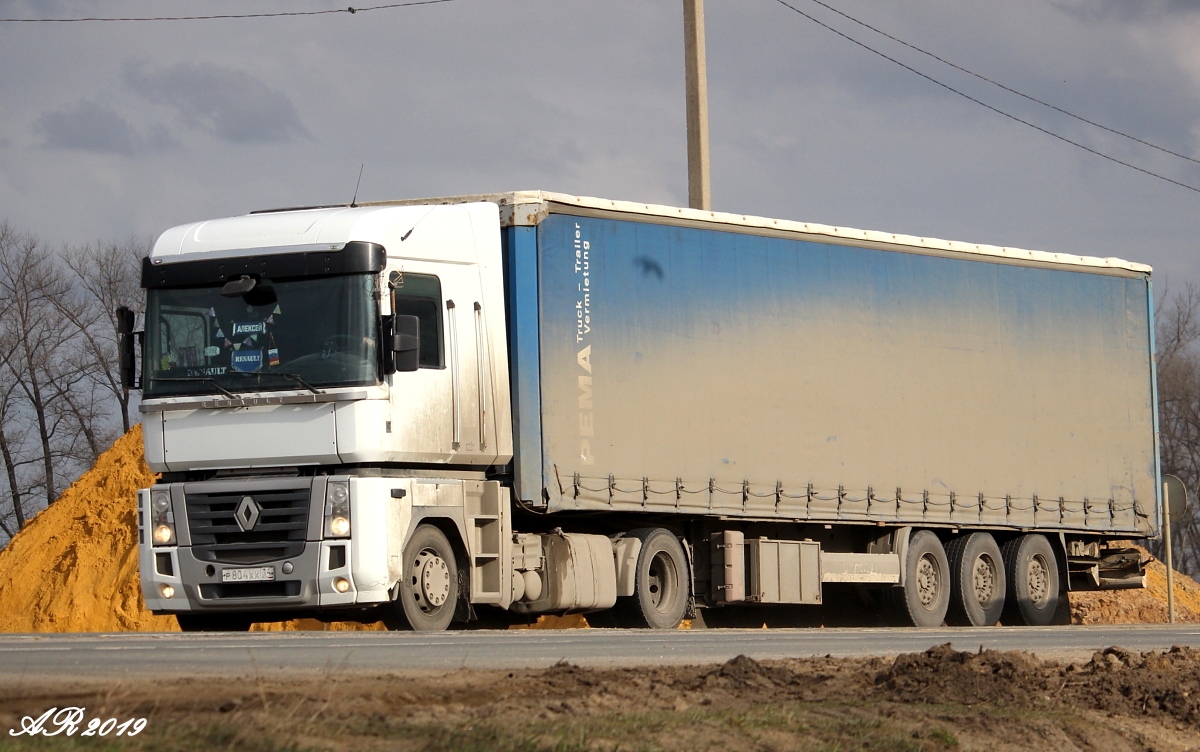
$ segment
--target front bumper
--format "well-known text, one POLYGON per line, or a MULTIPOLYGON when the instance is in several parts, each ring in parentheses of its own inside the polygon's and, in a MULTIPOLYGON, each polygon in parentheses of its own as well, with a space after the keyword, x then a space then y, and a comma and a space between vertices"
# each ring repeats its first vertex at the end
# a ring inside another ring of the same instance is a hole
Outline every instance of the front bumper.
POLYGON ((141 558, 142 592, 148 609, 154 612, 229 611, 252 611, 347 606, 370 602, 366 593, 360 602, 352 569, 352 542, 348 540, 306 542, 302 553, 286 560, 246 566, 199 561, 188 547, 142 547, 141 558), (228 570, 269 568, 275 577, 272 581, 225 582, 223 573, 228 570), (348 588, 345 593, 338 592, 333 583, 340 578, 346 581, 348 588), (172 597, 164 597, 164 586, 171 589, 172 597), (285 572, 285 564, 290 564, 291 572, 285 572))

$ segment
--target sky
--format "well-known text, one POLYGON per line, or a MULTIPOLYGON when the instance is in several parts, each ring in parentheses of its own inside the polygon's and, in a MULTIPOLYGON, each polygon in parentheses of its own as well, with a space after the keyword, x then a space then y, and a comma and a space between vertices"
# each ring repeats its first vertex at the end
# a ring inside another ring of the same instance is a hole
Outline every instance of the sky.
MULTIPOLYGON (((56 246, 154 236, 179 223, 269 208, 349 202, 362 166, 360 201, 532 189, 676 205, 688 203, 681 0, 455 0, 413 7, 303 17, 164 22, 0 24, 0 218, 56 246)), ((707 0, 706 12, 713 206, 716 210, 947 239, 1134 260, 1154 265, 1156 292, 1200 282, 1200 194, 1113 163, 970 102, 826 30, 774 0, 707 0)), ((1200 155, 1200 0, 909 0, 903 3, 823 0, 829 5, 904 41, 1055 106, 1195 159, 1200 155)), ((962 92, 1087 147, 1200 189, 1200 164, 1156 151, 1017 97, 854 24, 812 0, 787 0, 796 8, 962 92)), ((346 7, 348 0, 0 0, 0 18, 122 17, 323 10, 346 7)))

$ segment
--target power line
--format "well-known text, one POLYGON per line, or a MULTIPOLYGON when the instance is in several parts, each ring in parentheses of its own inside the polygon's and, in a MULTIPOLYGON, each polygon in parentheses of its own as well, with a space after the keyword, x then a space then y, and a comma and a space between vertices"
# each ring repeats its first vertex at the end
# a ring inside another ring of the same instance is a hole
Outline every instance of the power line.
POLYGON ((938 86, 1006 118, 1027 126, 1044 134, 1112 162, 1200 194, 1200 189, 1108 155, 997 108, 948 85, 840 31, 792 5, 784 0, 774 0, 780 4, 796 13, 854 44, 903 68, 938 86))
POLYGON ((1047 102, 1014 89, 1004 84, 948 60, 879 29, 819 0, 811 1, 859 25, 948 66, 1023 98, 1058 112, 1074 119, 1165 153, 1200 165, 1199 160, 1096 122, 1047 102))
POLYGON ((424 5, 452 2, 454 0, 413 0, 409 2, 394 3, 364 7, 352 7, 325 10, 213 15, 197 16, 131 17, 88 17, 66 18, 0 18, 0 23, 70 23, 93 22, 138 22, 161 21, 185 21, 264 18, 313 16, 345 13, 349 14, 424 5))

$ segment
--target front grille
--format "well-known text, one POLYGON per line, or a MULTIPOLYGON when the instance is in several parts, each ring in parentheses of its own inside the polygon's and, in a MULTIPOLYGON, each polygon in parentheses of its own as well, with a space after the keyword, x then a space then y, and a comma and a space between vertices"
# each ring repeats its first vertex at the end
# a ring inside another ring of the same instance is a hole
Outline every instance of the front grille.
POLYGON ((301 583, 297 581, 276 582, 227 583, 217 584, 201 584, 199 588, 201 597, 207 600, 257 598, 271 598, 294 597, 299 596, 301 591, 301 583))
POLYGON ((303 551, 308 524, 310 505, 308 488, 212 494, 191 493, 186 495, 186 507, 194 557, 203 561, 240 564, 259 563, 297 556, 303 551), (244 530, 236 517, 238 506, 246 495, 252 497, 260 509, 252 529, 244 530))

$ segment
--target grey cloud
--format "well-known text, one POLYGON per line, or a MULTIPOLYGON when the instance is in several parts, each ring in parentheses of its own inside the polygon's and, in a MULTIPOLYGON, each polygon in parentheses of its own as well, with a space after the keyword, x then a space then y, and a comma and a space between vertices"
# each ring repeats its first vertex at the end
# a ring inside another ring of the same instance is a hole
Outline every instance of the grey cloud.
POLYGON ((1117 21, 1126 22, 1200 12, 1200 0, 1060 0, 1053 4, 1067 14, 1086 21, 1117 21))
POLYGON ((292 142, 296 137, 308 135, 291 100, 285 94, 252 75, 207 64, 180 63, 160 71, 148 70, 145 64, 135 63, 125 66, 124 73, 127 84, 148 101, 173 108, 189 124, 200 127, 222 140, 235 143, 253 143, 292 142))
POLYGON ((109 106, 88 99, 84 99, 67 109, 43 113, 35 124, 35 132, 43 138, 46 147, 61 149, 71 149, 99 153, 131 156, 141 147, 160 149, 170 145, 170 136, 160 129, 153 129, 149 137, 144 137, 121 115, 109 106))

